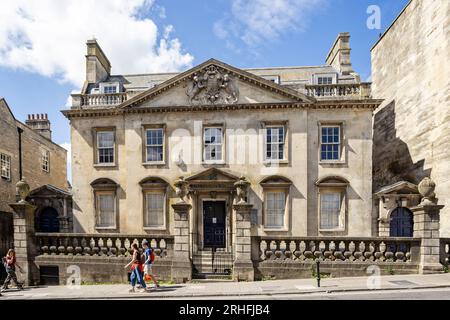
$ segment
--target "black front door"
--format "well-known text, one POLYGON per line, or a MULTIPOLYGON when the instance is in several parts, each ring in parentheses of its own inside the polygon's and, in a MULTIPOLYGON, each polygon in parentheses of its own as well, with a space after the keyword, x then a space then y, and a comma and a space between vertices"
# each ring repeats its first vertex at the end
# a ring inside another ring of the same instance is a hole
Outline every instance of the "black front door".
POLYGON ((391 214, 390 231, 390 237, 413 237, 413 215, 411 211, 406 208, 400 207, 394 210, 391 214))
POLYGON ((225 248, 225 218, 226 214, 225 203, 224 201, 204 201, 203 204, 204 245, 204 248, 225 248))

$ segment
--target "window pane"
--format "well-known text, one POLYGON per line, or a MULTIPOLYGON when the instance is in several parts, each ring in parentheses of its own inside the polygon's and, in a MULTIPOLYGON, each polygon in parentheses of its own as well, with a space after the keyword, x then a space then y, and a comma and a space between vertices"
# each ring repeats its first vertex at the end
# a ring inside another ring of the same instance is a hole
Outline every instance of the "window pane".
POLYGON ((101 148, 112 148, 114 144, 114 133, 112 132, 108 132, 104 131, 106 132, 99 132, 97 133, 98 141, 98 147, 101 148))
POLYGON ((98 226, 103 227, 114 227, 115 225, 115 212, 114 195, 112 194, 100 194, 98 198, 99 221, 98 226))
POLYGON ((328 127, 321 127, 321 151, 320 155, 322 160, 340 160, 340 127, 334 126, 328 127))
POLYGON ((320 223, 321 229, 334 229, 340 227, 339 222, 341 201, 341 197, 340 193, 325 193, 320 195, 321 202, 320 207, 320 223))
POLYGON ((204 128, 204 151, 205 155, 204 156, 205 160, 222 160, 222 128, 204 128))
POLYGON ((284 225, 285 203, 285 192, 269 192, 265 194, 266 198, 266 227, 273 228, 282 228, 284 225))
POLYGON ((10 179, 11 171, 11 157, 5 154, 0 154, 0 161, 1 177, 2 177, 8 180, 10 179))
POLYGON ((269 160, 280 160, 284 159, 284 139, 285 141, 284 132, 284 127, 270 127, 266 128, 266 158, 269 160))
POLYGON ((144 222, 146 227, 164 226, 164 194, 158 193, 146 193, 146 205, 145 220, 144 222))

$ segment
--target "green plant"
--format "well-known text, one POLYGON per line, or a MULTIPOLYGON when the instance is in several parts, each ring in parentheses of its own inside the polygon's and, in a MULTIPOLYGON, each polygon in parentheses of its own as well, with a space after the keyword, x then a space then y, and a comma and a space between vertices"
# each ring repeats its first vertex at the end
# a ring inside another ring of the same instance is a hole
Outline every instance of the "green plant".
POLYGON ((390 265, 387 269, 387 271, 390 275, 394 275, 395 273, 392 267, 390 265))
POLYGON ((448 265, 443 265, 443 272, 445 273, 449 273, 449 269, 448 265))

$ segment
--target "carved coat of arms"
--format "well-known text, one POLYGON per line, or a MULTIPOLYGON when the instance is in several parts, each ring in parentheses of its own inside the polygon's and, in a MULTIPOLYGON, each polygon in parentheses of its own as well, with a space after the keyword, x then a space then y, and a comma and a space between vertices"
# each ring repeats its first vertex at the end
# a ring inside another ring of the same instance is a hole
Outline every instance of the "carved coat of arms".
POLYGON ((187 88, 186 93, 191 104, 230 104, 237 103, 239 96, 239 91, 235 81, 228 73, 220 72, 216 66, 209 66, 206 70, 194 74, 187 88))

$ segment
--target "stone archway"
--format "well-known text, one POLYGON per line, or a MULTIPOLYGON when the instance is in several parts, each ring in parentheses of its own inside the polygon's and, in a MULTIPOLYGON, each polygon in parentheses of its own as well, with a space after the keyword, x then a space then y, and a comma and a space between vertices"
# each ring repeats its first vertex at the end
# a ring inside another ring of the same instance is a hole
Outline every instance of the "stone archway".
POLYGON ((54 233, 59 232, 60 232, 60 227, 59 218, 57 210, 51 207, 44 207, 40 212, 37 218, 37 223, 36 228, 38 232, 54 233))

